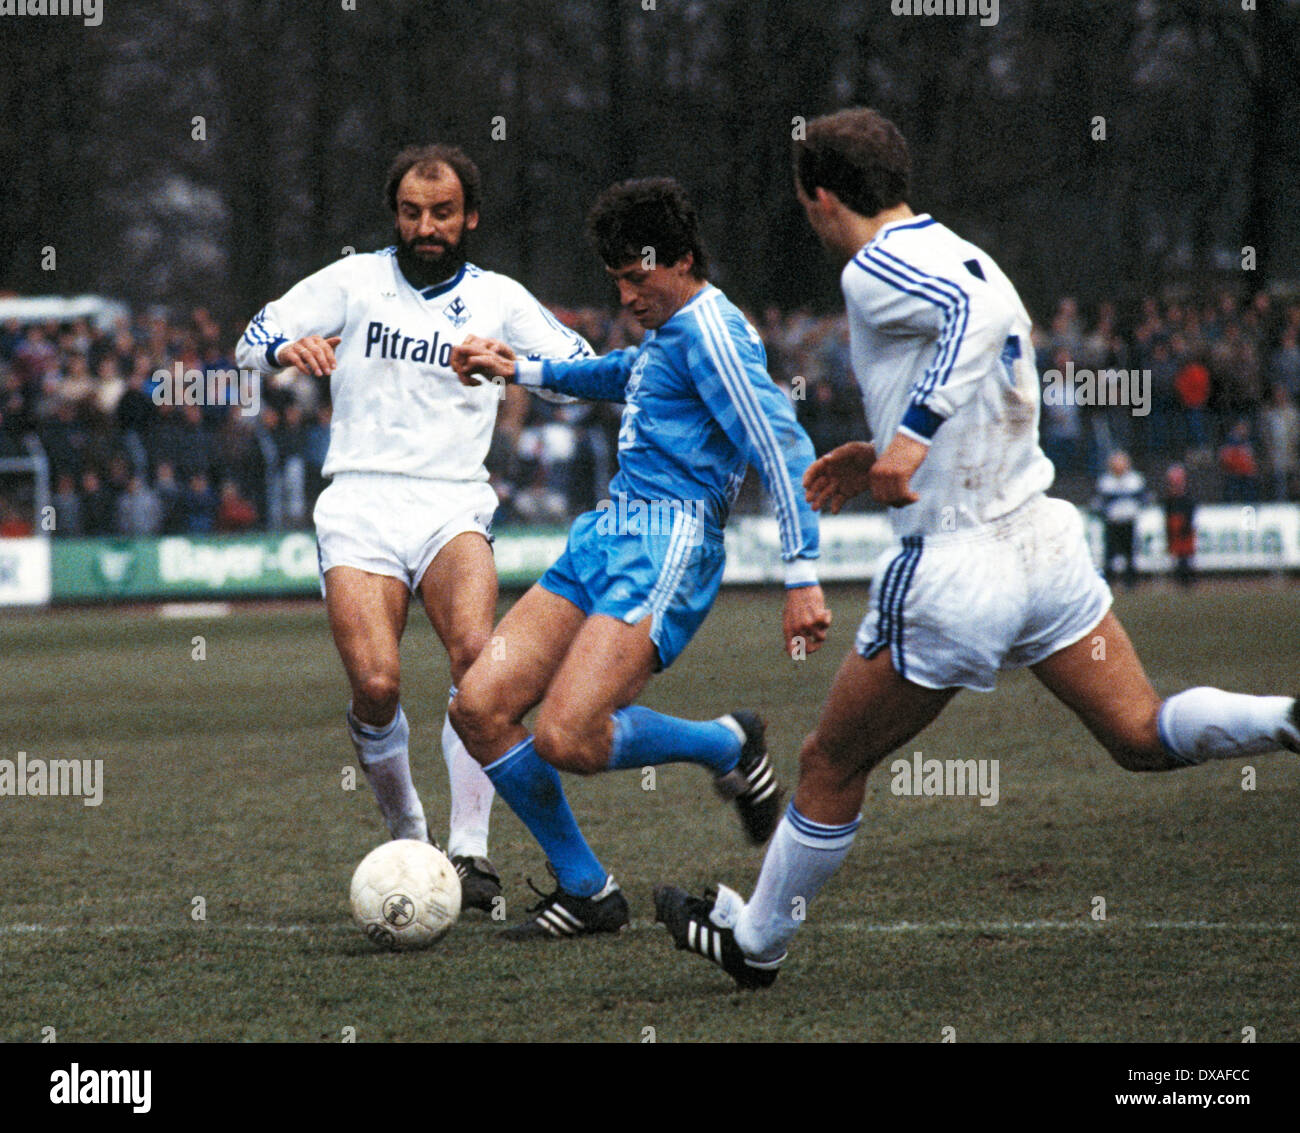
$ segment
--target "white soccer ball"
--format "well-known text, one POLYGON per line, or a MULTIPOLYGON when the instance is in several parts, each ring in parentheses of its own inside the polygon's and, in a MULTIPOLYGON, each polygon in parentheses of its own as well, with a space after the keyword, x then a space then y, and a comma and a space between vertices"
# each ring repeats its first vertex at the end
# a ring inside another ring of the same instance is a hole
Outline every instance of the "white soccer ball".
POLYGON ((409 950, 426 948, 443 938, 459 917, 462 897, 460 879, 448 858, 439 849, 418 840, 393 840, 378 846, 360 862, 351 880, 350 897, 354 919, 375 945, 386 950, 409 950))

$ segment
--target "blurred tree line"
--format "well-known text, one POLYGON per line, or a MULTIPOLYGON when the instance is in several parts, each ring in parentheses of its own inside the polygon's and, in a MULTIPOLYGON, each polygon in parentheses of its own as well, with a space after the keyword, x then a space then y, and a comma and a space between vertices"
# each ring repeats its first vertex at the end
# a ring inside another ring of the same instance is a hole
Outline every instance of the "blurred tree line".
POLYGON ((76 18, 7 17, 0 28, 0 288, 24 294, 95 291, 141 302, 208 306, 223 317, 242 317, 348 247, 366 251, 392 242, 380 188, 391 154, 409 141, 450 140, 465 146, 485 172, 483 224, 470 249, 475 262, 516 275, 552 303, 608 303, 613 296, 580 232, 586 207, 603 185, 627 176, 669 172, 684 181, 699 204, 719 283, 747 304, 833 306, 839 292, 791 192, 789 144, 794 121, 850 104, 874 105, 898 121, 914 150, 913 208, 931 212, 997 256, 1037 312, 1061 294, 1134 296, 1176 280, 1295 281, 1300 250, 1300 0, 1260 0, 1254 12, 1235 0, 1002 0, 999 21, 892 15, 890 0, 478 0, 132 0, 105 0, 102 26, 85 28, 76 18), (1242 276, 1241 248, 1256 248, 1256 272, 1242 276), (57 271, 41 270, 44 247, 55 248, 57 271))

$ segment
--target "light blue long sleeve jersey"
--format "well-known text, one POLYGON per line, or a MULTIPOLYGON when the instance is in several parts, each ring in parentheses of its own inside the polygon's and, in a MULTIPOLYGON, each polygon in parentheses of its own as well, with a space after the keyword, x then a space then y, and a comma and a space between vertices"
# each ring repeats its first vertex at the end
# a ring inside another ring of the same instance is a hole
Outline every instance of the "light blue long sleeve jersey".
POLYGON ((779 527, 787 587, 816 582, 814 561, 819 553, 818 519, 803 495, 802 476, 815 457, 811 442, 797 420, 792 405, 768 375, 762 338, 718 288, 708 284, 659 328, 646 333, 641 344, 592 359, 517 362, 517 382, 579 397, 624 402, 619 439, 619 470, 610 485, 611 496, 644 501, 701 501, 705 524, 720 534, 750 463, 757 465, 771 498, 779 527))

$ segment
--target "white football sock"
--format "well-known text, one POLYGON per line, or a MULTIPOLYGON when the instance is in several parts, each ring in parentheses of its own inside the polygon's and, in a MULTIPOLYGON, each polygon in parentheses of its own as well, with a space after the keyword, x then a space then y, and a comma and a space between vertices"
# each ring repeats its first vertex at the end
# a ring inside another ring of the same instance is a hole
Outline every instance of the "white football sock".
POLYGON ((372 788, 391 837, 412 838, 427 842, 426 822, 423 807, 413 784, 409 764, 409 724, 399 703, 395 718, 387 725, 377 727, 360 722, 354 716, 350 704, 347 714, 348 730, 359 762, 372 788))
POLYGON ((1188 764, 1198 764, 1207 760, 1253 755, 1278 750, 1297 741, 1295 726, 1289 720, 1293 699, 1281 696, 1255 696, 1228 692, 1208 687, 1197 687, 1182 692, 1165 701, 1159 712, 1158 727, 1162 743, 1179 759, 1188 764))
MULTIPOLYGON (((469 753, 453 727, 448 716, 445 720, 442 735, 442 753, 448 769, 451 799, 450 814, 450 832, 447 853, 449 857, 470 856, 487 856, 490 813, 496 791, 480 765, 469 753)), ((456 694, 453 686, 450 697, 456 694)))
POLYGON ((788 944, 806 917, 808 906, 827 880, 837 871, 849 851, 861 818, 843 825, 828 826, 805 819, 791 803, 773 835, 754 892, 737 917, 734 930, 737 944, 748 956, 761 961, 774 961, 784 956, 788 944))

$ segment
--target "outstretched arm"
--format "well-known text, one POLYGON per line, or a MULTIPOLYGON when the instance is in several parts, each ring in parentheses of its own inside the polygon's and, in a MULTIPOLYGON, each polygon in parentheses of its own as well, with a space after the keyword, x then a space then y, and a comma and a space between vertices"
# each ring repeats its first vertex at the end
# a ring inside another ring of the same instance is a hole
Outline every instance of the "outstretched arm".
POLYGON ((844 504, 869 488, 869 475, 876 458, 874 443, 866 442, 849 442, 820 457, 809 466, 803 477, 806 498, 810 507, 819 511, 826 507, 834 514, 838 514, 844 504))
POLYGON ((476 385, 481 379, 514 382, 526 387, 549 390, 591 400, 622 401, 636 348, 631 347, 600 357, 559 361, 518 359, 506 343, 472 336, 453 349, 451 365, 465 385, 476 385))
POLYGON ((595 357, 596 353, 582 336, 565 326, 549 311, 521 284, 502 277, 504 304, 503 338, 516 355, 529 360, 551 359, 564 360, 595 357))

